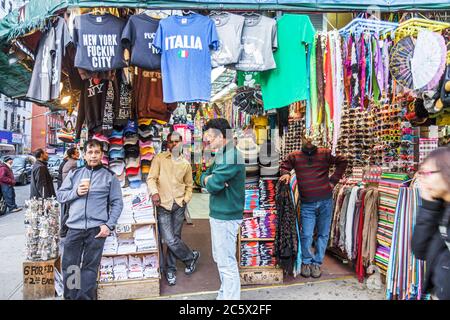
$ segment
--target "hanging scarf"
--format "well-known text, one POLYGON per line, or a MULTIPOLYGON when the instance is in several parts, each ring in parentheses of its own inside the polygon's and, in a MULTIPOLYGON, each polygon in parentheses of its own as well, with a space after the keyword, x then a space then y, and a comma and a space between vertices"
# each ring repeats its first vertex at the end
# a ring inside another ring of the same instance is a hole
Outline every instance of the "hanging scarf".
POLYGON ((389 83, 390 75, 389 67, 390 61, 389 53, 390 49, 390 41, 386 39, 383 43, 382 52, 382 57, 384 72, 384 81, 383 90, 384 88, 383 95, 385 97, 387 97, 390 89, 389 83))
POLYGON ((353 39, 351 36, 344 40, 344 45, 345 51, 344 55, 345 59, 344 70, 344 80, 345 96, 347 103, 351 103, 352 99, 353 89, 351 78, 352 78, 352 53, 353 43, 353 39))
POLYGON ((359 65, 360 79, 359 86, 360 88, 359 105, 362 111, 364 107, 364 99, 366 91, 365 89, 366 75, 366 52, 364 36, 363 35, 360 37, 360 41, 359 48, 360 46, 359 57, 359 65))
POLYGON ((359 69, 357 57, 356 42, 357 41, 353 41, 352 43, 351 54, 351 69, 352 75, 351 80, 352 94, 351 107, 353 108, 357 107, 358 102, 358 98, 360 94, 359 85, 359 69))
POLYGON ((375 38, 373 38, 374 56, 374 67, 373 80, 374 94, 373 94, 375 103, 378 103, 381 97, 381 93, 383 90, 383 70, 381 62, 381 52, 379 44, 379 40, 375 38))
POLYGON ((335 82, 334 105, 333 130, 332 137, 332 155, 335 155, 337 147, 339 136, 341 121, 342 110, 342 106, 344 102, 344 70, 343 59, 341 54, 342 40, 338 32, 335 32, 335 36, 334 38, 336 51, 335 58, 335 67, 334 78, 335 82))
POLYGON ((307 85, 308 85, 307 92, 306 106, 305 119, 305 126, 307 134, 310 134, 312 122, 311 97, 310 89, 311 87, 310 81, 311 81, 310 77, 311 63, 311 48, 308 48, 306 60, 306 74, 308 78, 307 85))
POLYGON ((310 99, 311 115, 311 119, 313 131, 315 131, 318 126, 318 103, 317 80, 317 47, 318 39, 316 35, 312 44, 308 49, 309 49, 311 53, 310 62, 309 60, 310 66, 310 99))
POLYGON ((331 62, 332 58, 332 52, 330 42, 330 37, 327 37, 325 57, 325 101, 326 123, 328 127, 330 127, 331 119, 333 116, 332 111, 333 113, 333 85, 332 64, 331 62))
POLYGON ((322 47, 323 43, 322 35, 319 34, 317 38, 316 55, 317 62, 316 65, 316 74, 318 98, 317 103, 318 114, 317 123, 320 124, 323 122, 324 112, 324 60, 322 47))

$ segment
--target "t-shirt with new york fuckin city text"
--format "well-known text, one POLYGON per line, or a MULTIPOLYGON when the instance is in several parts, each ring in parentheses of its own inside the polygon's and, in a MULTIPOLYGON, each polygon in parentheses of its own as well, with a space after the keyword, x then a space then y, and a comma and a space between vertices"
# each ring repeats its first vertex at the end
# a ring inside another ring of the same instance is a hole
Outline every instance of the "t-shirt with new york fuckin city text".
POLYGON ((211 96, 211 55, 210 50, 217 50, 218 44, 218 36, 214 23, 210 18, 197 14, 192 14, 188 16, 172 16, 161 21, 157 32, 155 38, 154 46, 161 52, 161 66, 163 85, 163 98, 165 103, 180 102, 206 102, 210 100, 211 96))
POLYGON ((125 25, 125 21, 110 14, 100 15, 85 14, 74 18, 74 32, 73 41, 77 48, 75 59, 75 67, 84 69, 92 72, 107 71, 122 68, 126 66, 123 53, 123 48, 121 40, 123 29, 125 25))
POLYGON ((153 18, 145 14, 138 14, 130 17, 123 31, 122 38, 122 42, 127 48, 131 49, 131 55, 130 64, 147 70, 159 70, 161 65, 161 59, 157 49, 153 47, 153 43, 159 24, 159 20, 153 18))

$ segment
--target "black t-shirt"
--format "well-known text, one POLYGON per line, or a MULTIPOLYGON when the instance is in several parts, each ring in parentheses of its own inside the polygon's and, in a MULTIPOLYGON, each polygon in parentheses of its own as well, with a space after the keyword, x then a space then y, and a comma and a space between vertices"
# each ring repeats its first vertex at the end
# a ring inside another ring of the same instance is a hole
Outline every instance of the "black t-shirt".
POLYGON ((95 72, 102 71, 107 71, 127 67, 123 55, 123 47, 121 41, 122 32, 125 25, 125 21, 110 14, 100 15, 84 14, 75 18, 74 23, 74 32, 73 41, 77 48, 75 59, 75 67, 95 72))
POLYGON ((161 56, 157 54, 157 50, 152 46, 157 29, 159 25, 159 20, 152 18, 145 14, 138 15, 135 15, 130 17, 124 29, 122 36, 122 41, 123 45, 131 50, 131 57, 130 64, 147 70, 158 70, 161 66, 161 56))

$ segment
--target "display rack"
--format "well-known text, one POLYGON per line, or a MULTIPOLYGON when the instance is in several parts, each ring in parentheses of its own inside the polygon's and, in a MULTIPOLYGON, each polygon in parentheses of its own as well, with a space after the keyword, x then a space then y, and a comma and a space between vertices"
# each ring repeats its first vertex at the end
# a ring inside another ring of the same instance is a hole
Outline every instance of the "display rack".
MULTIPOLYGON (((283 283, 283 270, 274 264, 270 266, 242 266, 243 257, 242 253, 242 245, 249 242, 264 243, 275 243, 275 237, 263 237, 251 238, 243 236, 243 227, 241 226, 238 236, 238 258, 241 281, 241 285, 262 285, 279 284, 283 283)), ((250 210, 244 212, 244 218, 243 223, 252 219, 265 219, 268 214, 276 214, 276 211, 264 210, 260 210, 248 211, 250 210), (265 215, 262 213, 266 211, 265 215)))
MULTIPOLYGON (((149 250, 124 253, 103 253, 102 258, 108 258, 127 257, 128 260, 131 257, 138 257, 142 259, 144 256, 155 255, 155 260, 157 263, 156 272, 154 277, 141 278, 121 280, 100 281, 101 268, 98 280, 98 289, 97 296, 99 300, 111 300, 136 299, 152 297, 160 295, 160 269, 159 265, 160 259, 160 252, 158 227, 155 209, 152 205, 149 209, 153 214, 154 220, 152 221, 125 223, 120 223, 121 221, 117 224, 115 234, 118 240, 129 240, 134 239, 136 230, 142 227, 151 226, 154 233, 153 237, 155 241, 155 250, 149 250)), ((124 201, 125 205, 135 205, 134 201, 124 201)), ((124 200, 133 195, 124 193, 124 200)), ((143 202, 151 203, 149 199, 143 202)), ((134 211, 132 208, 130 211, 134 211)))

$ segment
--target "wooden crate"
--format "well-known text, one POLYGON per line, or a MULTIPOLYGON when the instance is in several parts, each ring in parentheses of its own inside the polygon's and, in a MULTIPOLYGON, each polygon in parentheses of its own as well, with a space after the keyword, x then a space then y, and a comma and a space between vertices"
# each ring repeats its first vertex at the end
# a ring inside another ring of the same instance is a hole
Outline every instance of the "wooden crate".
POLYGON ((60 258, 46 261, 25 261, 23 264, 23 300, 35 300, 55 297, 55 286, 54 273, 55 269, 60 270, 60 258))
POLYGON ((250 268, 241 268, 240 270, 241 286, 250 285, 266 285, 283 284, 283 270, 280 268, 269 267, 265 268, 261 267, 254 267, 250 268))
POLYGON ((97 296, 98 300, 114 300, 137 299, 156 297, 160 295, 160 279, 156 278, 155 279, 137 280, 120 281, 116 281, 109 283, 99 283, 98 285, 97 296))

